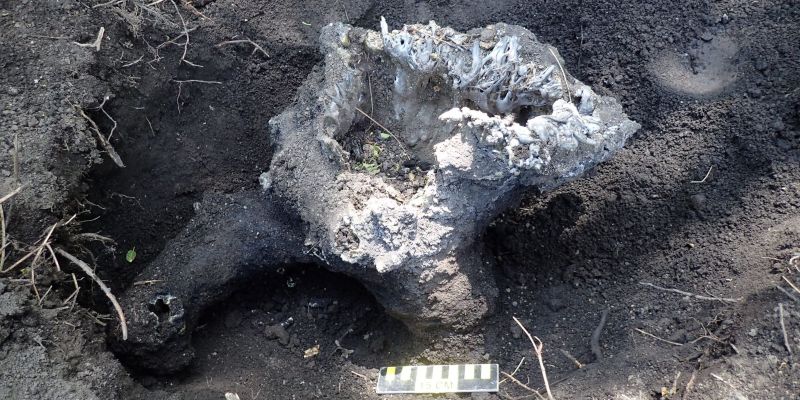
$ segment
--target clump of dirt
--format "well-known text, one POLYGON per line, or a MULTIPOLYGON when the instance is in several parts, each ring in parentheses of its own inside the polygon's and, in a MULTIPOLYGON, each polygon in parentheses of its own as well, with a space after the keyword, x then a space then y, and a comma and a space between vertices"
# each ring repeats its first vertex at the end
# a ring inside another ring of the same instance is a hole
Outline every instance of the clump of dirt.
MULTIPOLYGON (((498 262, 499 312, 472 331, 439 339, 410 338, 357 283, 307 266, 261 277, 202 317, 206 325, 196 339, 197 362, 180 376, 152 376, 124 368, 106 348, 103 329, 89 313, 111 327, 117 324, 103 296, 83 277, 81 305, 57 311, 72 292, 71 273, 49 276, 50 256, 37 267, 40 296, 54 286, 41 305, 32 292, 28 273, 8 272, 0 294, 0 393, 9 398, 122 398, 221 399, 229 391, 243 398, 373 398, 376 368, 390 364, 492 361, 509 373, 525 358, 514 377, 541 389, 541 375, 526 338, 510 318, 516 316, 543 341, 547 372, 556 398, 596 397, 609 398, 789 398, 800 390, 795 364, 800 350, 800 308, 785 292, 800 298, 787 282, 800 283, 796 254, 800 252, 800 81, 797 72, 800 11, 791 0, 760 3, 732 0, 708 2, 500 1, 491 2, 253 1, 215 0, 192 9, 174 1, 191 30, 187 59, 203 68, 181 63, 182 45, 163 46, 156 62, 151 51, 183 30, 170 0, 154 6, 174 24, 153 24, 154 16, 145 12, 138 37, 107 1, 0 1, 0 66, 0 197, 24 184, 19 195, 3 203, 10 239, 8 260, 17 261, 53 222, 80 210, 84 232, 98 232, 117 240, 113 248, 92 248, 99 274, 119 293, 191 219, 204 192, 231 194, 258 187, 258 178, 270 161, 266 122, 290 103, 295 90, 320 60, 316 44, 320 27, 336 20, 375 30, 382 15, 394 26, 433 19, 462 31, 499 22, 526 26, 559 50, 573 74, 600 93, 613 92, 642 128, 620 154, 582 180, 543 195, 531 193, 518 208, 497 219, 484 238, 498 262), (103 109, 118 123, 110 141, 127 167, 116 168, 73 103, 85 111, 107 136, 114 124, 97 108, 111 94, 103 109), (725 82, 701 93, 698 78, 712 71, 724 72, 725 82), (609 315, 599 337, 602 359, 591 354, 590 339, 605 309, 609 315), (287 345, 267 337, 263 330, 289 320, 287 345), (643 282, 709 297, 730 298, 737 302, 704 300, 646 286, 643 282), (262 45, 269 58, 246 44, 216 45, 245 37, 262 45), (73 44, 94 42, 101 27, 106 29, 99 51, 73 44), (318 344, 320 354, 306 359, 302 353, 318 344), (129 264, 124 254, 135 247, 137 255, 129 264), (176 80, 222 81, 180 84, 176 80)), ((507 380, 496 398, 532 395, 507 380)))

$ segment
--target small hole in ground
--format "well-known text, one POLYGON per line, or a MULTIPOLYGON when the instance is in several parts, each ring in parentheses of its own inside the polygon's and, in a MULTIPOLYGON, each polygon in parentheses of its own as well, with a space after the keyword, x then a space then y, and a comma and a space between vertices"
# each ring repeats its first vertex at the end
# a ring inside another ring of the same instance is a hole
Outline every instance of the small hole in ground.
MULTIPOLYGON (((228 377, 248 376, 247 391, 273 394, 277 398, 313 398, 318 387, 340 392, 337 398, 361 398, 360 385, 338 385, 339 374, 346 379, 354 375, 349 372, 406 362, 420 353, 425 345, 414 339, 402 323, 389 316, 365 287, 355 279, 311 265, 288 265, 278 271, 256 272, 244 280, 228 288, 230 296, 216 305, 204 311, 193 333, 192 344, 197 355, 191 366, 177 375, 158 378, 131 370, 137 380, 152 389, 159 389, 181 394, 185 398, 222 398, 224 393, 236 388, 228 377)), ((169 307, 165 303, 157 301, 150 306, 152 311, 169 307)))
POLYGON ((155 302, 147 305, 148 310, 153 313, 161 320, 165 316, 169 314, 170 310, 169 306, 162 298, 158 298, 155 302))

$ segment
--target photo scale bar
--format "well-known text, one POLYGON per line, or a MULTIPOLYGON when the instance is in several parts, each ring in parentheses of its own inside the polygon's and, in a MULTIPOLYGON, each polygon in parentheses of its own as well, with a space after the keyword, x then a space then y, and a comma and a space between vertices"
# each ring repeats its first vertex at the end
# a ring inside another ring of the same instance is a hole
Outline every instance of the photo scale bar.
POLYGON ((454 393, 477 392, 497 392, 499 385, 499 364, 455 364, 453 365, 406 366, 393 366, 381 368, 378 379, 376 390, 378 394, 407 393, 454 393))

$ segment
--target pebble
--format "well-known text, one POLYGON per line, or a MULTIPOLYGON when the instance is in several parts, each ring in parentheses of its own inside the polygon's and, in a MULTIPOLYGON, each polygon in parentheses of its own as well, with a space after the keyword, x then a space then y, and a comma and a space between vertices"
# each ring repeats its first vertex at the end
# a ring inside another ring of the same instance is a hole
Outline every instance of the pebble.
POLYGON ((289 344, 290 340, 290 336, 286 329, 280 324, 272 325, 265 328, 265 333, 268 339, 277 339, 280 344, 285 346, 289 344))
POLYGON ((386 338, 380 334, 373 337, 368 346, 369 349, 374 353, 379 353, 383 351, 386 345, 386 338))
POLYGON ((225 323, 226 328, 231 329, 239 327, 242 321, 243 317, 241 311, 235 310, 226 315, 224 323, 225 323))
POLYGON ((766 70, 768 68, 768 64, 766 60, 762 58, 759 58, 755 63, 755 67, 758 71, 762 72, 766 70))
POLYGON ((557 297, 550 297, 545 300, 546 307, 547 306, 552 312, 557 312, 561 310, 565 307, 565 304, 563 300, 557 297))
POLYGON ((706 196, 703 194, 695 194, 690 197, 690 204, 692 208, 693 209, 697 211, 701 210, 703 208, 704 204, 706 201, 706 196))
POLYGON ((15 96, 20 94, 20 90, 18 88, 12 87, 10 87, 7 89, 7 93, 12 96, 15 96))
POLYGON ((522 331, 520 327, 515 324, 516 325, 512 325, 511 329, 511 333, 513 338, 518 339, 521 337, 522 333, 522 331))

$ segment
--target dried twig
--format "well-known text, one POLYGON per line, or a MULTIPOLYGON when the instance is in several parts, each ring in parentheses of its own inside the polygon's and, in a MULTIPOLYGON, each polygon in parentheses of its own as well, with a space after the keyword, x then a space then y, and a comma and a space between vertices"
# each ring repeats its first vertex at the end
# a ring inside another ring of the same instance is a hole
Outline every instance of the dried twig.
POLYGON ((577 369, 580 369, 584 367, 584 366, 580 361, 567 351, 562 349, 559 349, 562 354, 576 365, 577 369))
POLYGON ((730 383, 725 380, 721 377, 713 373, 710 373, 711 376, 727 385, 728 386, 738 395, 743 397, 746 399, 739 391, 737 388, 730 383))
POLYGON ((692 390, 696 376, 697 370, 694 370, 689 380, 686 385, 683 393, 683 397, 684 399, 688 398, 688 393, 692 390))
POLYGON ((362 374, 356 372, 352 370, 349 370, 350 373, 364 379, 369 382, 370 381, 371 381, 368 377, 362 374))
POLYGON ((73 215, 70 219, 63 223, 60 221, 55 223, 49 228, 38 246, 35 247, 24 256, 19 259, 12 265, 6 269, 0 271, 0 273, 5 273, 11 271, 33 256, 31 263, 31 272, 32 274, 36 264, 41 255, 42 251, 46 248, 45 246, 50 243, 50 239, 55 229, 59 226, 69 224, 77 215, 73 215))
POLYGON ((342 5, 340 0, 337 0, 337 3, 339 3, 340 7, 343 9, 346 19, 349 25, 350 21, 349 16, 345 7, 342 5))
POLYGON ((183 52, 178 64, 185 63, 190 66, 202 68, 202 65, 197 64, 190 61, 186 59, 188 51, 188 46, 190 42, 190 38, 189 33, 197 28, 190 29, 187 28, 186 22, 177 5, 174 0, 170 0, 181 22, 182 30, 181 34, 175 38, 161 44, 156 48, 160 48, 167 44, 172 44, 179 45, 183 47, 183 52), (182 37, 185 37, 185 41, 180 44, 175 41, 182 37))
POLYGON ((130 67, 138 63, 142 60, 144 56, 142 55, 137 59, 128 63, 122 65, 122 68, 125 68, 130 67))
POLYGON ((82 47, 86 47, 95 48, 95 50, 99 52, 101 47, 102 40, 104 35, 105 29, 104 27, 100 27, 99 31, 98 32, 97 37, 94 42, 90 43, 85 43, 73 42, 74 44, 79 46, 82 47))
POLYGON ((663 342, 676 346, 683 346, 684 344, 671 341, 661 338, 643 330, 638 328, 634 328, 634 330, 644 335, 648 336, 657 340, 663 342))
POLYGON ((144 281, 137 281, 133 283, 133 286, 138 286, 155 284, 158 283, 163 282, 163 280, 146 280, 144 281))
POLYGON ((57 271, 61 271, 60 263, 59 262, 52 247, 50 243, 46 243, 45 246, 50 254, 55 266, 57 271))
POLYGON ((708 178, 709 178, 710 174, 712 171, 714 166, 712 165, 711 165, 708 170, 704 177, 700 180, 694 180, 690 181, 690 183, 695 184, 700 184, 705 183, 708 178))
MULTIPOLYGON (((85 113, 83 109, 76 104, 72 105, 86 121, 90 123, 90 128, 96 135, 102 146, 106 151, 117 166, 124 168, 125 166, 121 158, 112 145, 106 137, 100 130, 97 124, 85 113)), ((103 109, 104 114, 108 115, 103 109)), ((116 121, 114 121, 115 126, 116 128, 116 121)))
POLYGON ((13 144, 14 153, 13 158, 13 170, 14 182, 18 184, 20 183, 20 178, 19 170, 20 172, 19 161, 19 153, 20 149, 19 138, 19 134, 15 133, 13 144))
POLYGON ((71 254, 60 248, 55 248, 56 252, 63 256, 79 267, 85 273, 97 283, 100 288, 112 303, 119 317, 122 333, 122 339, 126 341, 128 336, 127 329, 127 324, 125 316, 121 307, 116 298, 108 287, 99 278, 89 266, 84 262, 71 254))
POLYGON ((516 317, 512 317, 513 319, 528 337, 532 345, 538 360, 543 379, 547 394, 548 400, 554 400, 550 389, 542 354, 543 344, 541 340, 537 337, 531 335, 523 325, 516 317))
POLYGON ((117 3, 121 3, 125 0, 111 0, 106 2, 93 5, 91 8, 93 8, 93 9, 102 7, 115 4, 117 3))
POLYGON ((793 358, 793 351, 791 347, 786 328, 785 324, 784 311, 783 303, 779 303, 778 307, 779 313, 779 321, 781 328, 783 334, 784 344, 789 354, 790 362, 793 358))
POLYGON ((77 299, 77 297, 80 291, 80 287, 77 280, 76 276, 73 272, 72 275, 72 279, 74 284, 75 290, 75 291, 66 298, 62 303, 62 305, 64 305, 70 302, 72 302, 72 307, 71 305, 70 310, 75 306, 77 299))
POLYGON ((786 276, 782 276, 782 279, 788 283, 799 295, 800 293, 800 288, 799 288, 790 281, 786 276))
POLYGON ((44 294, 38 301, 38 305, 41 307, 42 304, 48 295, 51 291, 53 286, 51 285, 50 285, 47 290, 44 294))
POLYGON ((667 288, 656 285, 646 282, 638 282, 642 285, 652 287, 659 290, 682 294, 682 295, 695 298, 699 300, 718 301, 722 302, 735 303, 739 302, 742 299, 728 298, 724 298, 709 296, 705 296, 692 293, 672 288, 667 288))
POLYGON ((3 203, 17 194, 21 191, 23 187, 21 186, 16 189, 1 198, 0 199, 0 271, 2 273, 6 258, 6 253, 5 251, 8 244, 7 241, 6 229, 7 225, 4 210, 2 206, 3 203))
MULTIPOLYGON (((513 376, 515 375, 523 363, 524 363, 525 357, 522 357, 520 361, 516 367, 510 375, 513 376)), ((506 381, 507 379, 508 378, 501 380, 500 383, 502 383, 506 381)))
POLYGON ((788 297, 794 301, 796 302, 800 302, 800 299, 799 299, 793 295, 793 294, 779 286, 776 285, 775 288, 782 292, 788 297))
POLYGON ((251 56, 257 52, 261 52, 264 56, 269 58, 269 54, 259 45, 250 39, 246 38, 242 39, 234 40, 224 41, 216 45, 216 47, 221 47, 226 45, 237 44, 245 43, 253 46, 253 51, 251 52, 251 56))
POLYGON ((7 194, 1 198, 0 199, 0 204, 2 204, 3 203, 17 194, 23 189, 23 186, 21 186, 7 194))
POLYGON ((601 333, 606 322, 607 317, 610 309, 605 309, 602 313, 600 321, 598 325, 593 332, 590 343, 592 352, 595 357, 595 361, 598 361, 602 359, 602 350, 599 342, 601 333))
POLYGON ((500 372, 507 378, 504 378, 510 380, 519 386, 533 393, 540 399, 545 399, 538 391, 528 386, 512 376, 504 372, 500 372))

